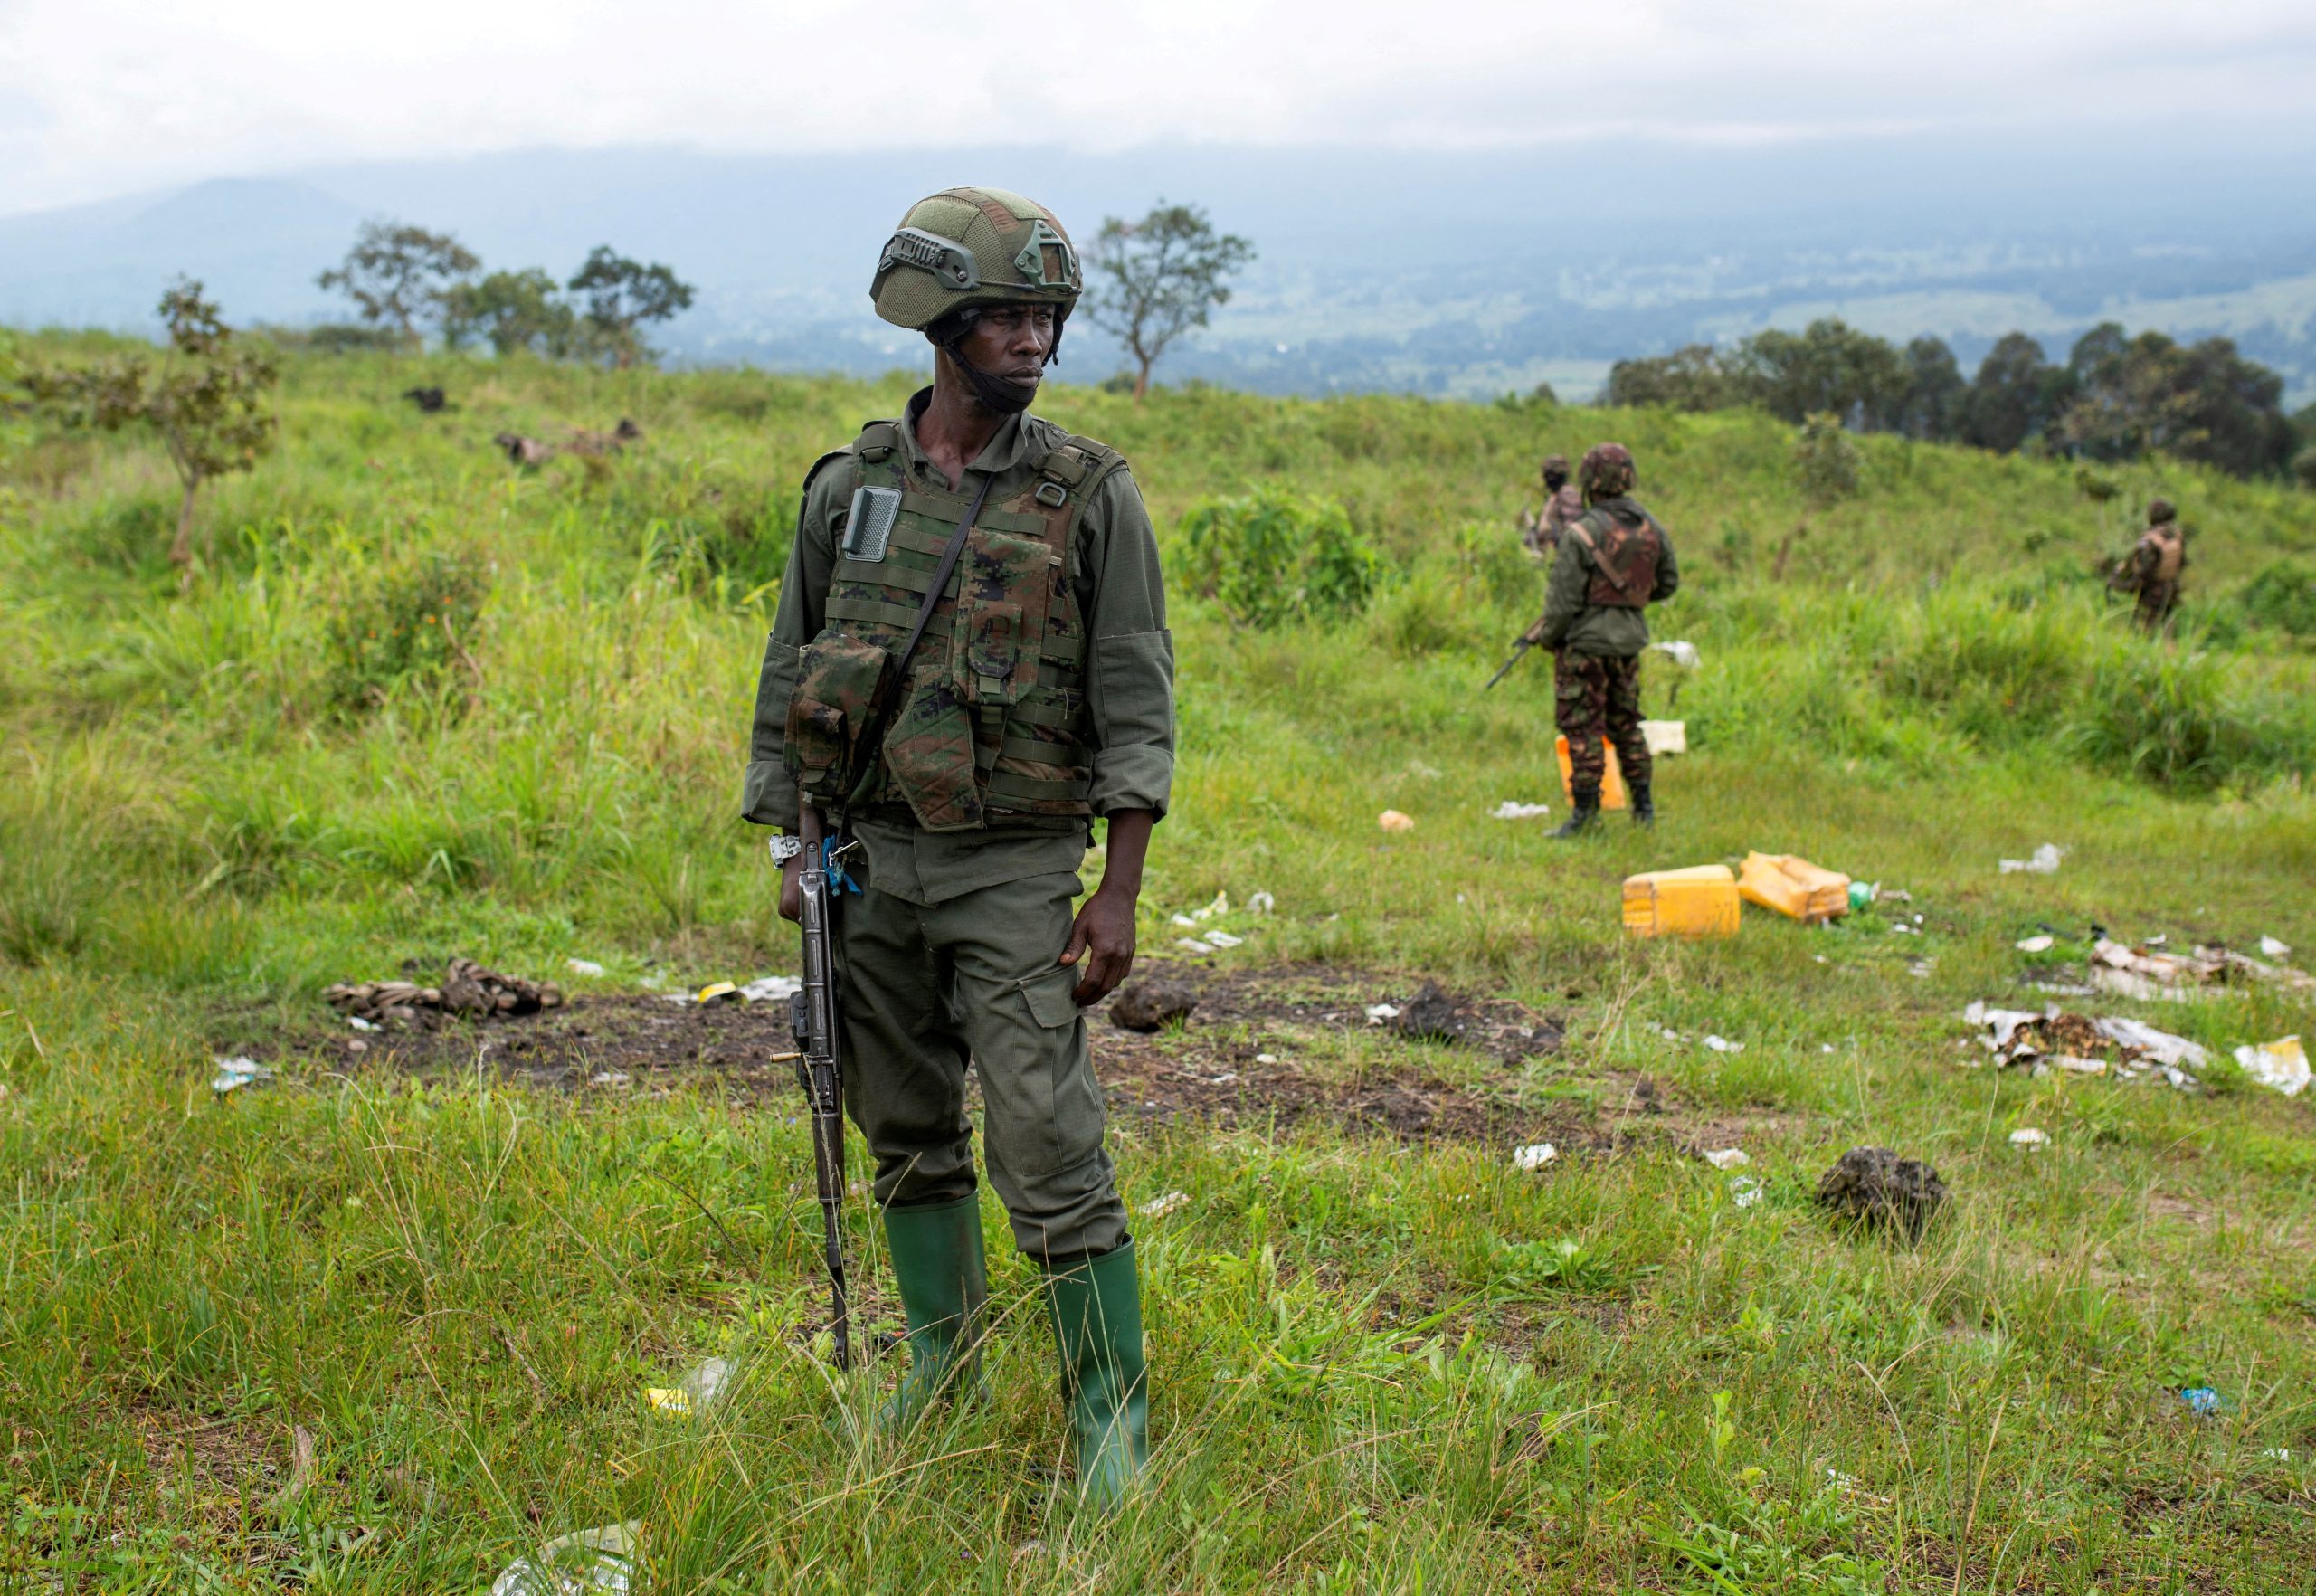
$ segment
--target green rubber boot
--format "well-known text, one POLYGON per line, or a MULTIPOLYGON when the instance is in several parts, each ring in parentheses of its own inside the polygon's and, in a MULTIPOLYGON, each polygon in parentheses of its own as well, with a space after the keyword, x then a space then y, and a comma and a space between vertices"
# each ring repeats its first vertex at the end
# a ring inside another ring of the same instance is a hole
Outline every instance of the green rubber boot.
POLYGON ((981 1395, 980 1342, 987 1291, 983 1241, 977 1197, 972 1195, 944 1203, 885 1209, 883 1216, 889 1256, 906 1312, 910 1361, 897 1392, 879 1412, 880 1426, 895 1430, 909 1427, 944 1397, 981 1395))
POLYGON ((1122 1503, 1145 1468, 1148 1449, 1146 1380, 1138 1274, 1131 1240, 1113 1250, 1047 1274, 1047 1294, 1061 1363, 1063 1400, 1070 1416, 1078 1465, 1077 1487, 1080 1503, 1106 1511, 1122 1503))

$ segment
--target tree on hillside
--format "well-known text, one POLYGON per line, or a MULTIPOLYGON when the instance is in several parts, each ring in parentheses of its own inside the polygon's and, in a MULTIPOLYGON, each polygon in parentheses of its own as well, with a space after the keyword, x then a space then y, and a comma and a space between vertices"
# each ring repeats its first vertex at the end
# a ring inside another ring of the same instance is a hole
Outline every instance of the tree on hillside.
POLYGON ((1662 356, 1625 359, 1613 364, 1600 402, 1614 407, 1663 406, 1686 412, 1701 412, 1728 407, 1743 402, 1742 386, 1711 345, 1691 344, 1662 356))
POLYGON ((637 331, 641 323, 664 321, 693 304, 695 290, 664 264, 646 264, 617 253, 608 245, 598 245, 566 285, 571 291, 585 296, 587 325, 617 367, 627 368, 652 354, 637 331))
POLYGON ((1905 398, 1909 375, 1904 358, 1889 341, 1850 327, 1837 318, 1819 318, 1798 335, 1771 328, 1746 338, 1731 363, 1749 396, 1782 420, 1798 425, 1812 415, 1856 416, 1862 430, 1882 430, 1905 398))
POLYGON ((2218 337, 2183 347, 2160 332, 2147 331, 2131 339, 2118 324, 2107 323, 2084 335, 2070 355, 2064 407, 2053 431, 2068 447, 2098 460, 2119 461, 2160 451, 2246 476, 2282 472, 2292 459, 2295 439, 2292 424, 2282 409, 2282 379, 2277 374, 2239 356, 2232 341, 2218 337))
POLYGON ((278 423, 267 403, 279 377, 277 364, 262 349, 237 340, 197 281, 182 280, 163 295, 158 309, 168 328, 169 348, 157 362, 140 353, 103 358, 84 366, 35 369, 24 381, 34 397, 59 409, 66 424, 106 431, 148 424, 159 435, 181 481, 182 494, 170 558, 189 579, 193 520, 199 489, 213 478, 251 469, 275 443, 278 423))
POLYGON ((406 223, 375 220, 364 223, 343 263, 318 275, 318 287, 341 290, 353 300, 364 320, 396 329, 407 347, 422 344, 421 322, 440 318, 455 286, 479 268, 479 259, 448 233, 437 233, 406 223))
POLYGON ((453 348, 476 337, 486 338, 500 356, 526 350, 557 359, 575 353, 583 341, 577 314, 561 296, 561 287, 545 270, 534 267, 518 271, 496 271, 477 282, 454 285, 444 306, 444 337, 453 348))
POLYGON ((2006 452, 2014 451, 2048 426, 2064 373, 2048 363, 2041 344, 2022 332, 2012 332, 1997 342, 1979 366, 1964 402, 1963 438, 1975 445, 2006 452))
POLYGON ((1217 234, 1203 209, 1194 205, 1169 205, 1162 200, 1143 220, 1134 223, 1106 217, 1091 252, 1090 263, 1099 280, 1089 284, 1084 308, 1091 322, 1119 337, 1138 364, 1134 395, 1138 402, 1147 394, 1153 365, 1169 347, 1188 331, 1209 325, 1212 310, 1229 301, 1231 292, 1225 280, 1256 258, 1251 242, 1234 234, 1217 234))
POLYGON ((1905 348, 1906 386, 1889 424, 1893 430, 1918 441, 1949 440, 1959 433, 1968 386, 1951 348, 1941 338, 1924 336, 1913 339, 1905 348))

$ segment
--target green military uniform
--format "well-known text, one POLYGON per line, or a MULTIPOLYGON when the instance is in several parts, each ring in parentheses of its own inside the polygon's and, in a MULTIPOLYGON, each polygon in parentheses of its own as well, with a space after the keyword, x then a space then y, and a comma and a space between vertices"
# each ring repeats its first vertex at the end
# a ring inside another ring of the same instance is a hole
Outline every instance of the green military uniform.
MULTIPOLYGON (((1081 1493, 1114 1501, 1142 1465, 1146 1409, 1138 1287, 1130 1233, 1103 1139, 1104 1110, 1071 966, 1061 965, 1094 817, 1167 808, 1173 765, 1172 660, 1155 537, 1127 463, 1116 452, 1026 413, 1011 413, 954 485, 917 441, 931 388, 812 468, 759 683, 743 806, 749 821, 793 829, 805 799, 837 816, 857 840, 835 914, 847 1109, 868 1143, 913 1348, 896 1416, 978 1377, 973 1345, 985 1285, 964 1074, 976 1071, 984 1104, 984 1160, 1020 1248, 1043 1265, 1079 1454, 1081 1493), (954 544, 958 551, 903 674, 894 670, 954 544), (885 714, 878 748, 860 745, 885 714)), ((946 347, 982 402, 1007 413, 1001 385, 965 361, 956 318, 977 306, 1046 302, 1064 318, 1079 284, 1077 257, 1050 212, 1000 189, 956 189, 914 206, 887 247, 874 289, 878 312, 946 347)))
POLYGON ((1580 472, 1588 508, 1564 533, 1551 577, 1538 641, 1555 652, 1555 722, 1569 744, 1572 813, 1555 835, 1575 836, 1597 818, 1608 744, 1615 745, 1637 822, 1653 821, 1653 762, 1640 728, 1638 657, 1649 641, 1644 607, 1671 597, 1679 588, 1678 568, 1670 538, 1651 515, 1629 495, 1637 476, 1629 452, 1618 444, 1602 444, 1586 453, 1580 472))

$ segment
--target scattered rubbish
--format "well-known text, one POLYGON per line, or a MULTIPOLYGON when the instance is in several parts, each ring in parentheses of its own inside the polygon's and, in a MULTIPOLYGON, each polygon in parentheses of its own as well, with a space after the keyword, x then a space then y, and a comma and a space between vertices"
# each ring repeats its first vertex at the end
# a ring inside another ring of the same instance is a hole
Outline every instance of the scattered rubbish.
POLYGON ((1733 1041, 1715 1034, 1710 1034, 1704 1039, 1703 1045, 1709 1050, 1719 1053, 1734 1054, 1743 1051, 1744 1044, 1733 1041))
POLYGON ((1419 992, 1391 1017, 1393 1028, 1409 1039, 1452 1043, 1461 1040, 1472 1021, 1469 1012, 1435 982, 1427 981, 1419 992))
POLYGON ((1248 913, 1267 914, 1274 911, 1276 905, 1274 895, 1267 890, 1257 890, 1249 895, 1246 905, 1248 913))
POLYGON ((1848 1150, 1819 1180, 1817 1201, 1855 1221, 1890 1227, 1916 1240, 1948 1196, 1948 1190, 1932 1167, 1918 1160, 1904 1158, 1886 1147, 1858 1147, 1848 1150))
POLYGON ((373 1032, 380 1029, 377 1024, 358 1015, 348 1015, 347 1020, 349 1027, 358 1032, 373 1032))
POLYGON ((2002 859, 1998 861, 2000 873, 2030 873, 2049 874, 2056 872, 2063 856, 2062 850, 2053 844, 2045 843, 2036 848, 2031 857, 2026 860, 2002 859))
POLYGON ((1892 934, 1919 936, 1922 934, 1918 926, 1903 923, 1893 923, 1889 928, 1892 934))
POLYGON ((1171 923, 1176 926, 1186 929, 1195 929, 1199 922, 1187 914, 1176 913, 1171 917, 1171 923))
POLYGON ((1543 818, 1551 813, 1549 804, 1523 803, 1507 799, 1501 801, 1492 812, 1492 818, 1501 821, 1520 821, 1543 818))
POLYGON ((2020 1147, 2038 1149, 2047 1145, 2049 1138, 2044 1131, 2032 1127, 2022 1127, 2010 1133, 2008 1138, 2010 1145, 2020 1147))
POLYGON ((774 975, 763 977, 738 987, 738 995, 744 1002, 787 1002, 802 990, 802 981, 797 977, 774 975))
POLYGON ((603 1087, 618 1087, 629 1085, 631 1078, 625 1072, 604 1070, 594 1073, 590 1078, 590 1084, 603 1087))
POLYGON ((1541 1143, 1515 1148, 1513 1159, 1516 1167, 1524 1172, 1535 1173, 1557 1158, 1557 1150, 1552 1143, 1541 1143))
POLYGON ((1821 1053, 1827 1055, 1832 1055, 1837 1051, 1833 1044, 1821 1044, 1821 1053))
POLYGON ((2197 945, 2187 955, 2147 951, 2154 945, 2153 938, 2136 950, 2102 936, 2094 943, 2090 978, 2101 989, 2132 998, 2197 1002, 2215 995, 2214 988, 2226 989, 2251 983, 2274 984, 2293 990, 2316 990, 2316 977, 2224 948, 2197 945))
POLYGON ((214 1059, 217 1072, 211 1083, 213 1091, 221 1096, 248 1086, 266 1084, 273 1078, 273 1071, 248 1057, 231 1057, 214 1059))
POLYGON ((693 995, 694 1003, 704 1004, 725 1000, 739 1001, 739 988, 737 983, 728 981, 721 981, 704 986, 693 995))
POLYGON ((1933 961, 1926 959, 1913 961, 1908 967, 1909 975, 1917 979, 1928 979, 1933 974, 1934 967, 1933 961))
POLYGON ((1187 1204, 1190 1200, 1186 1192, 1178 1190, 1169 1192, 1137 1206, 1135 1211, 1139 1216, 1153 1219, 1161 1218, 1187 1204))
POLYGON ((690 1418, 706 1414, 729 1388, 732 1367, 728 1360, 719 1357, 707 1359, 688 1372, 675 1388, 648 1388, 644 1393, 645 1401, 655 1410, 679 1417, 690 1418))
POLYGON ((565 997, 557 986, 500 974, 465 958, 453 958, 440 987, 422 987, 406 981, 333 984, 321 993, 325 1001, 342 1013, 381 1026, 433 1026, 444 1013, 470 1018, 518 1017, 561 1006, 565 997))
POLYGON ((1182 937, 1176 940, 1176 946, 1193 955, 1209 955, 1217 951, 1215 946, 1205 941, 1195 938, 1182 937))
POLYGON ((1128 981, 1110 1002, 1109 1012, 1112 1022, 1121 1028, 1145 1033, 1155 1032, 1169 1023, 1186 1021, 1198 1006, 1198 994, 1187 983, 1159 978, 1128 981))
POLYGON ((2039 954, 2049 950, 2055 944, 2055 938, 2049 935, 2038 935, 2017 941, 2015 945, 2017 950, 2030 954, 2039 954))
POLYGON ((2262 936, 2258 945, 2261 955, 2264 957, 2280 961, 2288 958, 2292 951, 2291 946, 2272 936, 2262 936))
POLYGON ((586 978, 596 978, 605 975, 605 966, 593 961, 574 957, 566 958, 566 969, 572 974, 586 978))
POLYGON ((1881 891, 1879 883, 1870 883, 1852 880, 1849 889, 1849 903, 1853 911, 1861 910, 1876 901, 1881 891))
MULTIPOLYGON (((1620 758, 1612 744, 1605 749, 1605 768, 1600 786, 1599 805, 1604 811, 1621 811, 1628 808, 1628 797, 1622 773, 1620 758)), ((1566 736, 1556 736, 1556 754, 1562 784, 1563 800, 1573 804, 1572 765, 1566 736)))
POLYGON ((1203 940, 1215 947, 1226 949, 1241 945, 1245 938, 1224 931, 1213 930, 1203 933, 1203 940))
POLYGON ((1740 908, 1736 878, 1724 865, 1708 865, 1673 870, 1645 873, 1628 878, 1623 884, 1623 923, 1628 933, 1646 936, 1674 935, 1687 936, 1731 936, 1738 930, 1740 908))
POLYGON ((1748 852, 1738 876, 1738 890, 1742 898, 1808 924, 1829 920, 1849 912, 1850 877, 1815 865, 1798 856, 1748 852))
POLYGON ((1227 892, 1219 890, 1215 898, 1206 905, 1194 912, 1192 920, 1201 922, 1229 913, 1230 907, 1227 892))
POLYGON ((636 1572, 640 1521, 630 1522, 573 1533, 545 1543, 533 1556, 517 1559, 504 1571, 491 1587, 490 1596, 627 1596, 636 1572))
POLYGON ((2300 1038, 2292 1034, 2271 1042, 2241 1046, 2235 1050, 2235 1060, 2254 1080, 2289 1096, 2297 1096, 2311 1082, 2311 1068, 2300 1038))
POLYGON ((1386 1002, 1368 1006, 1364 1011, 1369 1024, 1380 1024, 1399 1015, 1401 1011, 1395 1005, 1386 1002))
POLYGON ((1647 747, 1653 756, 1685 755, 1688 750, 1685 735, 1685 722, 1677 720, 1643 720, 1637 724, 1647 747))
POLYGON ((2223 1400, 2216 1389, 2207 1386, 2181 1389, 2178 1393, 2181 1401, 2198 1417, 2210 1417, 2217 1414, 2222 1411, 2223 1400))
POLYGON ((1980 1041, 2004 1067, 2022 1067, 2039 1076, 2054 1067, 2088 1075, 2112 1073, 2120 1080, 2133 1081, 2159 1074, 2178 1089, 2194 1091, 2200 1084, 2192 1073, 2209 1062, 2207 1051, 2196 1043, 2127 1017, 2088 1018, 2052 1007, 2040 1012, 1996 1008, 1976 1001, 1965 1010, 1964 1021, 1981 1030, 1980 1041))
POLYGON ((1404 832, 1412 831, 1416 824, 1412 817, 1396 810, 1387 809, 1381 813, 1378 823, 1382 831, 1389 832, 1404 832))
POLYGON ((1724 1171, 1747 1166, 1750 1163, 1749 1155, 1741 1149, 1732 1147, 1703 1152, 1701 1155, 1704 1161, 1716 1169, 1724 1171))
POLYGON ((1696 670, 1700 663, 1700 655, 1694 645, 1687 641, 1675 640, 1650 643, 1647 646, 1651 651, 1664 653, 1685 670, 1696 670))
POLYGON ((2271 1460, 2288 1462, 2292 1460, 2293 1455, 2290 1449, 2283 1448, 2271 1448, 2264 1449, 2263 1458, 2271 1460))
POLYGON ((1766 1187, 1757 1177, 1741 1175, 1732 1177, 1728 1183, 1728 1189, 1733 1202, 1739 1208, 1749 1208, 1759 1204, 1766 1196, 1766 1187))
POLYGON ((1278 1055, 1265 1052, 1257 1054, 1255 1061, 1259 1064, 1273 1065, 1280 1062, 1278 1055))

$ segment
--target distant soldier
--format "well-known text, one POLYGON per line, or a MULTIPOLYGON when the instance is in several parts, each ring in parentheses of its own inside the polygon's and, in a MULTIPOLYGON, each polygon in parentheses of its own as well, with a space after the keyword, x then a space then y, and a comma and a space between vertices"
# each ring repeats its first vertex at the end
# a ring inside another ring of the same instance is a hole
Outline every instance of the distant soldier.
POLYGON ((1636 466, 1628 450, 1613 442, 1598 444, 1584 455, 1578 473, 1586 509, 1565 528, 1549 584, 1545 611, 1527 636, 1555 652, 1556 726, 1569 742, 1572 812, 1553 837, 1574 837, 1597 823, 1609 743, 1618 750, 1636 824, 1653 822, 1652 762, 1640 727, 1638 657, 1649 641, 1643 608, 1673 596, 1679 578, 1673 546, 1664 528, 1630 494, 1636 481, 1636 466))
POLYGON ((2136 621, 2142 630, 2153 635, 2165 632, 2178 598, 2181 574, 2186 564, 2183 536, 2176 521, 2176 509, 2167 499, 2156 499, 2149 505, 2149 527, 2131 551, 2120 560, 2110 580, 2111 588, 2137 594, 2136 621))
POLYGON ((1523 517, 1523 543, 1531 553, 1548 557, 1559 546, 1566 527, 1581 515, 1585 505, 1578 489, 1570 480, 1569 465, 1564 455, 1553 454, 1542 461, 1542 475, 1548 499, 1540 517, 1523 517))

